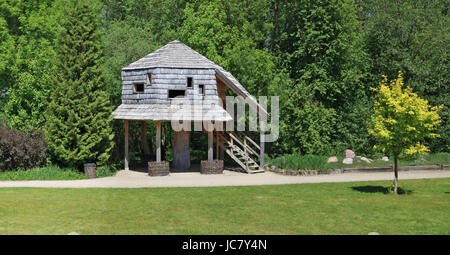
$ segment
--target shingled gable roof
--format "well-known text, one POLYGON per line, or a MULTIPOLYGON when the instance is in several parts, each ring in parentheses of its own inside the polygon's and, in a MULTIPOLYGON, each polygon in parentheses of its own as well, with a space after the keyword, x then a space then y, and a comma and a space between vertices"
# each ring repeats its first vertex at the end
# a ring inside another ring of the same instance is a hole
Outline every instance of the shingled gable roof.
POLYGON ((194 121, 203 121, 207 120, 222 121, 231 121, 232 117, 219 105, 184 105, 148 104, 122 104, 113 112, 114 119, 133 120, 158 120, 169 121, 173 120, 194 121))
POLYGON ((123 68, 122 70, 129 70, 153 68, 163 67, 168 68, 182 68, 205 69, 215 69, 217 76, 223 81, 237 94, 243 97, 248 104, 256 110, 261 116, 266 117, 268 112, 262 107, 258 103, 255 99, 239 82, 232 74, 194 50, 179 41, 175 40, 144 57, 123 68))

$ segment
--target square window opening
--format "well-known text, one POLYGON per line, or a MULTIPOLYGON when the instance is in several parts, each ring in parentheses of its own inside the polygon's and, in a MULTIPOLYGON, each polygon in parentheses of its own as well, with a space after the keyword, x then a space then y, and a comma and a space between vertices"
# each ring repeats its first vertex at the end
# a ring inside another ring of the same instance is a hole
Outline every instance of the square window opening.
POLYGON ((133 83, 133 88, 135 93, 143 93, 144 91, 144 83, 135 83, 134 85, 133 83))

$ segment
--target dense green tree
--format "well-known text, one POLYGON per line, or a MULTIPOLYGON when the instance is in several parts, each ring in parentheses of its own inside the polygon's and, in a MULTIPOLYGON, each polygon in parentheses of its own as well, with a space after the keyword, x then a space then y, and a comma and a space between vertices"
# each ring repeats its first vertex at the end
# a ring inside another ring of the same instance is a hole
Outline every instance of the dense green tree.
MULTIPOLYGON (((292 81, 281 93, 288 93, 288 97, 281 101, 281 109, 287 113, 281 117, 282 124, 280 132, 281 136, 278 144, 287 152, 325 154, 348 147, 367 147, 368 139, 361 138, 366 132, 353 126, 343 123, 344 118, 349 123, 362 120, 358 114, 364 114, 368 117, 368 111, 364 110, 355 114, 352 109, 354 102, 362 101, 369 102, 367 93, 369 85, 365 83, 366 79, 365 72, 368 68, 367 56, 364 51, 362 39, 357 33, 358 29, 358 22, 355 9, 352 1, 318 1, 305 0, 301 1, 275 1, 273 5, 271 15, 274 25, 272 30, 270 47, 274 54, 279 56, 279 65, 287 71, 292 81), (337 148, 332 145, 339 145, 343 148, 337 148)), ((365 125, 364 121, 358 124, 365 125)))
POLYGON ((99 29, 101 22, 99 4, 95 1, 84 1, 66 2, 64 18, 62 22, 62 29, 56 46, 57 56, 56 68, 57 72, 51 94, 50 102, 47 112, 46 136, 50 153, 55 161, 63 165, 81 166, 83 163, 94 162, 100 165, 105 164, 109 157, 109 153, 113 145, 112 141, 113 137, 111 125, 111 108, 102 73, 103 61, 103 52, 99 29))
POLYGON ((27 1, 15 0, 13 1, 1 1, 0 8, 1 15, 0 20, 0 93, 8 89, 9 99, 4 108, 10 126, 18 129, 25 130, 32 128, 40 128, 46 120, 42 114, 46 107, 45 99, 49 96, 49 89, 54 71, 53 57, 54 53, 53 47, 57 29, 58 9, 54 7, 54 0, 40 1, 27 1))
POLYGON ((119 1, 115 0, 101 0, 104 4, 105 16, 107 23, 115 21, 125 21, 126 24, 144 28, 152 33, 152 38, 156 38, 161 43, 165 43, 177 39, 177 30, 182 24, 184 19, 183 12, 186 4, 186 0, 148 0, 144 1, 138 0, 123 0, 119 1))
POLYGON ((450 88, 450 64, 449 60, 450 30, 449 2, 445 0, 431 0, 423 1, 407 0, 403 1, 391 0, 381 0, 379 1, 359 1, 359 7, 363 28, 362 32, 365 38, 368 51, 370 55, 373 67, 369 72, 377 79, 384 74, 390 79, 396 78, 398 69, 402 71, 406 83, 422 97, 430 101, 433 106, 443 104, 444 108, 440 112, 443 122, 438 131, 440 138, 427 141, 433 151, 450 151, 450 112, 449 108, 450 88))

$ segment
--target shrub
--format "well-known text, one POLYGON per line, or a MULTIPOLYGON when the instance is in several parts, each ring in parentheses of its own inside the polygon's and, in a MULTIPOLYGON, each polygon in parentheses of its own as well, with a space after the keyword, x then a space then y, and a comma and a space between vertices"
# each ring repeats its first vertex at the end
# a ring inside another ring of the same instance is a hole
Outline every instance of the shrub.
POLYGON ((327 156, 311 155, 288 154, 280 156, 274 159, 269 160, 269 163, 283 169, 291 169, 314 170, 318 170, 327 169, 327 156))
POLYGON ((86 179, 85 173, 82 173, 76 169, 70 168, 61 168, 55 165, 50 165, 40 168, 35 168, 27 170, 19 169, 13 171, 9 171, 0 173, 0 180, 69 180, 86 179))
POLYGON ((28 169, 45 165, 47 154, 47 148, 43 133, 38 131, 34 131, 27 133, 15 130, 0 125, 0 171, 16 169, 20 168, 24 169, 28 169))
POLYGON ((102 177, 106 177, 115 175, 115 174, 117 170, 113 165, 107 165, 103 166, 97 167, 96 172, 96 174, 98 178, 102 177))

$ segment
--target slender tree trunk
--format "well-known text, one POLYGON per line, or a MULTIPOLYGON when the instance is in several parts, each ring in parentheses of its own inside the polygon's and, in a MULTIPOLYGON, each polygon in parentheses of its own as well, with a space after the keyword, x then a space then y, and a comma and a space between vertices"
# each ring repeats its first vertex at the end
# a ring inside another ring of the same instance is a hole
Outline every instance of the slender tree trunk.
POLYGON ((276 25, 278 16, 278 10, 279 2, 278 0, 274 3, 273 10, 274 12, 272 20, 273 24, 274 24, 271 30, 271 34, 270 39, 271 39, 269 48, 269 52, 272 52, 273 50, 274 41, 276 25))
POLYGON ((398 195, 398 155, 394 155, 394 176, 395 174, 394 183, 394 194, 397 195, 398 195))

